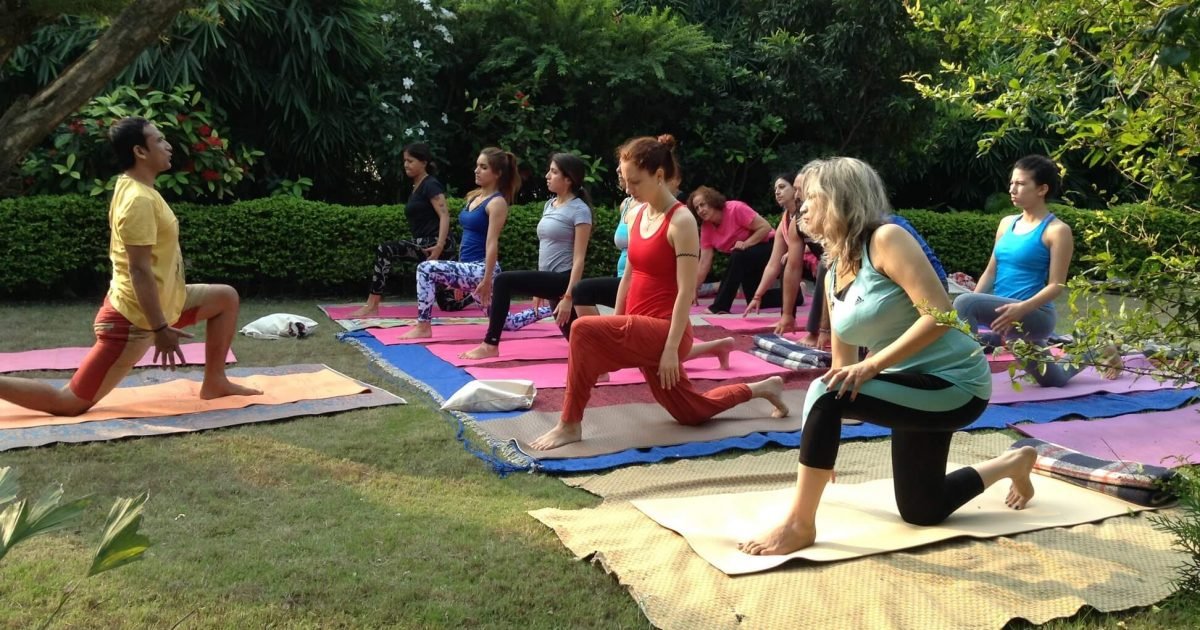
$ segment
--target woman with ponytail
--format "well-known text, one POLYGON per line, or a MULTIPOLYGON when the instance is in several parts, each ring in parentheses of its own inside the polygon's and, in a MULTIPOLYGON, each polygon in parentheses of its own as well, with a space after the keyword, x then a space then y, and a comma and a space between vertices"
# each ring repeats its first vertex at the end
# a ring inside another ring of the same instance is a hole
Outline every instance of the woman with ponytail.
POLYGON ((477 159, 475 169, 475 182, 479 187, 467 195, 466 204, 458 217, 463 233, 458 261, 427 260, 417 265, 418 322, 403 338, 432 338, 432 310, 438 286, 454 290, 472 292, 476 300, 486 311, 489 307, 493 280, 500 273, 499 254, 499 238, 507 218, 509 206, 521 184, 516 155, 498 148, 484 148, 477 159))
POLYGON ((480 359, 498 356, 501 331, 518 329, 549 314, 537 307, 509 315, 508 311, 513 294, 523 294, 549 300, 556 321, 565 336, 569 337, 571 324, 575 319, 571 289, 582 276, 593 222, 590 196, 584 185, 585 163, 577 156, 566 153, 557 153, 552 156, 546 176, 547 189, 557 196, 546 202, 537 230, 539 241, 538 271, 508 271, 497 275, 493 289, 493 300, 487 333, 479 346, 461 355, 465 359, 480 359))
POLYGON ((413 190, 405 205, 405 213, 413 238, 409 241, 401 240, 382 243, 377 248, 367 303, 351 316, 355 318, 371 317, 378 314, 384 288, 393 263, 397 261, 421 262, 427 260, 438 260, 447 254, 454 254, 455 244, 450 232, 449 211, 444 193, 444 187, 434 176, 437 171, 430 148, 425 143, 412 143, 403 149, 403 163, 406 176, 413 181, 413 190))
POLYGON ((681 424, 701 424, 719 413, 754 398, 763 398, 774 404, 776 418, 789 413, 781 398, 782 380, 777 376, 752 384, 723 385, 702 394, 697 392, 680 366, 692 347, 690 309, 695 293, 700 245, 696 220, 672 194, 668 182, 680 171, 674 153, 675 139, 666 134, 658 138, 642 137, 628 141, 619 149, 620 166, 629 194, 641 205, 628 214, 629 250, 626 272, 621 278, 614 315, 579 318, 571 332, 565 407, 556 426, 530 444, 534 449, 547 450, 581 440, 584 410, 600 374, 632 366, 641 370, 655 399, 681 424))

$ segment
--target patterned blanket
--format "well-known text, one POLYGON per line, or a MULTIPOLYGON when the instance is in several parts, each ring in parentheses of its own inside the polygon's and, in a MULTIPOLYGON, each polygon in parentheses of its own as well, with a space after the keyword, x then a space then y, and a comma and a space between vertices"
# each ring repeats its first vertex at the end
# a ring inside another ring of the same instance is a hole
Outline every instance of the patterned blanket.
POLYGON ((1167 468, 1133 462, 1107 460, 1095 457, 1035 438, 1025 438, 1014 443, 1011 448, 1032 446, 1039 452, 1034 467, 1035 472, 1107 494, 1140 505, 1154 507, 1163 505, 1175 499, 1169 485, 1176 472, 1167 468))
POLYGON ((827 367, 831 364, 831 353, 799 344, 776 334, 761 334, 754 337, 756 348, 751 351, 754 355, 775 364, 794 369, 811 369, 827 367), (773 359, 763 355, 769 355, 777 358, 773 359))

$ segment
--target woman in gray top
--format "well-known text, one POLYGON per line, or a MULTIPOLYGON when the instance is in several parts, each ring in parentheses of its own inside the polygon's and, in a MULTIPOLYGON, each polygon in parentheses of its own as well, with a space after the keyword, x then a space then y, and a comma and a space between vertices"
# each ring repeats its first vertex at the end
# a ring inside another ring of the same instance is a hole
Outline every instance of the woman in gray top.
MULTIPOLYGON (((504 271, 494 281, 488 331, 480 345, 460 356, 467 359, 480 359, 498 356, 502 330, 519 328, 520 322, 514 322, 508 313, 513 294, 523 294, 549 300, 557 323, 565 336, 569 336, 570 325, 576 319, 570 289, 581 279, 592 227, 591 197, 583 186, 585 163, 574 154, 558 153, 553 156, 546 176, 547 188, 557 196, 545 203, 542 217, 538 224, 539 252, 537 271, 504 271)), ((532 321, 541 315, 535 308, 525 319, 532 321)))

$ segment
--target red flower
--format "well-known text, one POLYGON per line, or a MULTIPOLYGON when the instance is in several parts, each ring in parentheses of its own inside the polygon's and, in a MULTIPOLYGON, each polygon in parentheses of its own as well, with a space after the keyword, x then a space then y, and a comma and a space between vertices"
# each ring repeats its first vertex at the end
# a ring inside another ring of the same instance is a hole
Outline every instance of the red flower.
POLYGON ((223 146, 223 139, 213 136, 206 138, 205 141, 210 146, 215 147, 219 147, 223 146))
POLYGON ((527 97, 526 96, 523 91, 518 90, 514 95, 517 100, 523 100, 527 97))
POLYGON ((198 142, 192 145, 192 149, 194 152, 201 153, 207 150, 208 146, 205 142, 198 142))
POLYGON ((211 127, 207 125, 201 125, 197 130, 198 134, 206 137, 211 135, 212 131, 211 127))
POLYGON ((221 179, 221 175, 216 171, 212 169, 206 169, 201 172, 201 177, 206 181, 213 182, 221 179))
POLYGON ((181 114, 176 114, 176 120, 181 123, 187 120, 188 116, 184 114, 180 113, 181 114))

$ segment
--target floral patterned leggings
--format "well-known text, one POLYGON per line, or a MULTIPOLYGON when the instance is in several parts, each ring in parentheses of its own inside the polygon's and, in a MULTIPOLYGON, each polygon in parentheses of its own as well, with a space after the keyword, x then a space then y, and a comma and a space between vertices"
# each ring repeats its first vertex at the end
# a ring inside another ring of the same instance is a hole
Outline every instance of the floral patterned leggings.
MULTIPOLYGON (((475 292, 483 280, 485 267, 483 262, 465 262, 436 260, 420 262, 417 266, 418 321, 432 322, 432 307, 436 301, 443 310, 447 310, 438 295, 439 287, 471 293, 475 292)), ((528 309, 508 315, 503 330, 510 331, 518 330, 553 313, 552 308, 544 306, 536 310, 528 309)), ((500 265, 496 262, 493 272, 493 279, 501 273, 500 265)))

